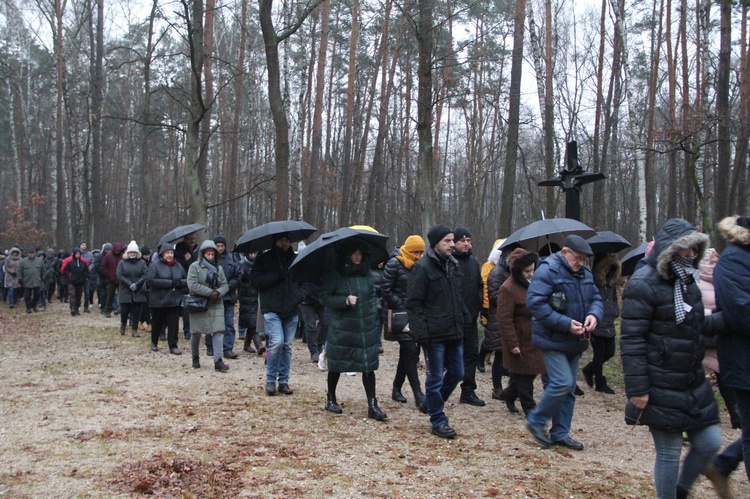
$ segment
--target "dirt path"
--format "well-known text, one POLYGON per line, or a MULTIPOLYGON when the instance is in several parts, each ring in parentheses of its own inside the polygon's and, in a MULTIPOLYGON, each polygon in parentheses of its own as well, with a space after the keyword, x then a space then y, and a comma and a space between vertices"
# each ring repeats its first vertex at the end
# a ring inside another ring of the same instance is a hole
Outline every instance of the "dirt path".
MULTIPOLYGON (((458 404, 456 393, 445 409, 459 437, 451 442, 429 435, 429 420, 414 407, 410 394, 406 405, 390 400, 390 385, 395 369, 397 346, 387 341, 377 376, 380 406, 390 417, 384 424, 366 418, 366 403, 360 378, 342 376, 338 398, 345 411, 340 417, 323 411, 326 375, 309 362, 306 346, 296 341, 292 364, 292 396, 267 397, 263 389, 264 369, 262 358, 243 353, 226 374, 216 373, 206 357, 202 370, 191 369, 189 355, 171 356, 163 344, 159 353, 149 351, 149 338, 133 338, 117 334, 118 319, 89 314, 71 318, 64 304, 55 303, 44 312, 29 315, 0 303, 0 378, 3 384, 0 406, 0 495, 10 497, 127 497, 148 494, 164 497, 288 497, 292 495, 354 497, 492 496, 546 498, 581 497, 652 497, 653 444, 646 428, 631 429, 623 423, 621 387, 614 397, 589 391, 577 401, 572 435, 586 444, 584 452, 540 449, 525 432, 522 417, 508 413, 503 403, 490 399, 491 375, 478 373, 479 393, 489 403, 484 409, 458 404)), ((743 472, 732 476, 737 497, 750 497, 750 490, 743 472)), ((695 487, 693 497, 716 497, 709 483, 704 479, 695 487)), ((723 423, 724 443, 730 442, 738 433, 723 423)), ((189 349, 183 339, 179 347, 189 349)))

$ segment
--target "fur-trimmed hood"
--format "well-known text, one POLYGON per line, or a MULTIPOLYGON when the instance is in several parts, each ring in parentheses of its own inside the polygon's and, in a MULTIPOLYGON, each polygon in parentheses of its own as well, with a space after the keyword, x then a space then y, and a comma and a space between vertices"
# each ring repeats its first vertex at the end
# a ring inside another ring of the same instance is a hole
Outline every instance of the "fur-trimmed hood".
POLYGON ((528 282, 523 276, 523 270, 527 267, 533 264, 536 266, 538 262, 538 254, 530 252, 522 248, 515 248, 508 258, 508 262, 512 277, 520 284, 525 287, 528 287, 528 282))
POLYGON ((696 256, 693 261, 693 265, 696 269, 709 244, 709 236, 697 231, 694 226, 684 219, 673 218, 664 223, 655 237, 655 243, 647 258, 648 264, 655 268, 661 277, 666 280, 674 279, 669 264, 673 257, 681 250, 695 248, 696 256))
POLYGON ((737 244, 743 246, 750 246, 750 229, 743 226, 738 223, 738 216, 732 216, 722 219, 718 226, 720 232, 727 242, 737 244))
POLYGON ((592 271, 596 285, 601 288, 618 283, 621 277, 622 266, 620 261, 612 255, 605 255, 605 256, 595 261, 592 271))

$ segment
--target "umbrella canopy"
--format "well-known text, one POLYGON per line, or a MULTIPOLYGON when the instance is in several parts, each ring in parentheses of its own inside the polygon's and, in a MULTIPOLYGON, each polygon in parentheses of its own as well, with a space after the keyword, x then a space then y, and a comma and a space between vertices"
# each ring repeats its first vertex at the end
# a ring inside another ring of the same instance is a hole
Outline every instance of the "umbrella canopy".
POLYGON ((199 223, 195 223, 193 224, 178 226, 162 236, 159 241, 159 246, 165 243, 171 243, 176 241, 190 234, 206 229, 206 225, 199 223))
POLYGON ((627 253, 621 260, 622 272, 622 276, 630 276, 635 272, 635 268, 637 264, 645 255, 648 243, 644 243, 627 253))
POLYGON ((344 242, 355 241, 363 246, 370 256, 370 261, 373 265, 389 258, 388 243, 388 236, 379 233, 371 229, 357 229, 345 227, 332 232, 325 233, 312 243, 306 246, 296 257, 290 267, 291 278, 296 281, 319 282, 326 273, 332 271, 338 263, 339 259, 338 252, 344 242))
POLYGON ((297 242, 306 239, 318 230, 314 227, 305 221, 286 220, 270 222, 246 231, 236 242, 232 252, 237 253, 251 253, 265 250, 271 248, 274 243, 274 237, 284 233, 289 238, 291 242, 297 242))
POLYGON ((632 246, 627 240, 618 234, 611 231, 600 231, 594 236, 587 239, 588 243, 595 254, 599 253, 610 254, 617 253, 632 246))
POLYGON ((504 254, 516 248, 521 247, 529 251, 538 252, 544 247, 553 244, 563 248, 566 236, 571 235, 578 235, 584 238, 592 237, 596 235, 596 231, 587 225, 577 220, 566 218, 553 218, 536 221, 512 233, 499 247, 504 254))

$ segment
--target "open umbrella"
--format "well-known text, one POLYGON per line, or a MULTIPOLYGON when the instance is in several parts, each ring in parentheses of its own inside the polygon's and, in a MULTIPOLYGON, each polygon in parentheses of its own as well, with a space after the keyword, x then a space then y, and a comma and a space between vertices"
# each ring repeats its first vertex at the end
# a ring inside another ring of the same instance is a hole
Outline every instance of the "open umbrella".
POLYGON ((206 229, 206 225, 199 223, 195 223, 193 224, 178 226, 162 236, 159 241, 159 246, 165 243, 171 243, 176 241, 190 234, 206 229))
POLYGON ((611 231, 600 231, 594 236, 587 239, 588 243, 595 254, 599 253, 610 254, 617 253, 632 246, 627 240, 618 234, 611 231))
POLYGON ((271 248, 274 243, 274 237, 284 233, 292 242, 302 241, 317 231, 315 227, 303 221, 289 220, 277 221, 270 222, 246 231, 236 242, 232 252, 237 253, 251 253, 265 250, 271 248))
POLYGON ((510 251, 518 247, 521 247, 529 251, 538 252, 545 246, 553 244, 563 248, 566 236, 571 235, 577 235, 586 238, 596 235, 596 231, 587 225, 579 221, 568 218, 553 218, 536 221, 512 233, 499 247, 503 252, 510 251))
POLYGON ((637 264, 645 255, 648 243, 644 243, 627 253, 621 260, 622 272, 622 276, 629 276, 633 274, 635 270, 637 264))
POLYGON ((357 229, 345 227, 332 232, 325 233, 298 253, 290 268, 291 278, 296 281, 317 282, 321 280, 326 273, 332 271, 338 263, 339 256, 338 251, 343 243, 349 241, 355 241, 363 246, 369 255, 372 264, 389 259, 388 242, 388 236, 376 232, 372 229, 357 229))

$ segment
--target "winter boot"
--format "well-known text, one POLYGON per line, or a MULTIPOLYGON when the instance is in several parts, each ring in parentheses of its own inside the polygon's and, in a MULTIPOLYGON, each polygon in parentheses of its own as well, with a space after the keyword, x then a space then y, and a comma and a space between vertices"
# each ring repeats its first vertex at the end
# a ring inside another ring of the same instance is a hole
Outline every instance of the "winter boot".
POLYGON ((198 356, 194 356, 192 359, 192 367, 196 369, 200 368, 200 363, 199 358, 198 356))
POLYGON ((500 388, 493 388, 492 391, 492 399, 499 400, 504 400, 504 398, 502 394, 503 390, 502 387, 498 387, 500 388))
POLYGON ((401 389, 397 388, 394 386, 392 390, 392 400, 393 400, 400 403, 405 403, 408 401, 407 400, 401 392, 401 389))
POLYGON ((139 338, 142 336, 139 334, 137 329, 133 329, 132 332, 132 337, 139 338))
POLYGON ((426 401, 425 395, 419 389, 414 391, 415 405, 422 413, 427 414, 426 401))
POLYGON ((332 413, 337 414, 342 414, 343 410, 341 408, 337 403, 335 394, 327 393, 326 398, 325 410, 332 413))
POLYGON ((589 362, 582 370, 585 380, 589 387, 594 387, 594 377, 593 364, 589 362))
POLYGON ((121 335, 124 335, 125 333, 126 328, 126 324, 121 324, 119 330, 121 335))
POLYGON ((368 400, 368 418, 374 419, 378 421, 383 421, 387 419, 387 415, 383 412, 382 412, 378 406, 376 397, 368 400))
POLYGON ((252 346, 252 339, 251 335, 246 334, 243 345, 243 351, 250 353, 256 353, 256 351, 252 346))
POLYGON ((261 339, 259 334, 258 333, 254 333, 251 337, 252 341, 259 356, 262 356, 266 351, 267 350, 265 345, 261 339))
POLYGON ((229 370, 229 366, 226 365, 223 361, 223 359, 221 359, 217 362, 215 362, 215 370, 219 372, 226 372, 229 370))
POLYGON ((596 386, 595 391, 607 394, 615 394, 615 391, 607 385, 607 381, 605 376, 601 376, 596 378, 596 386))

